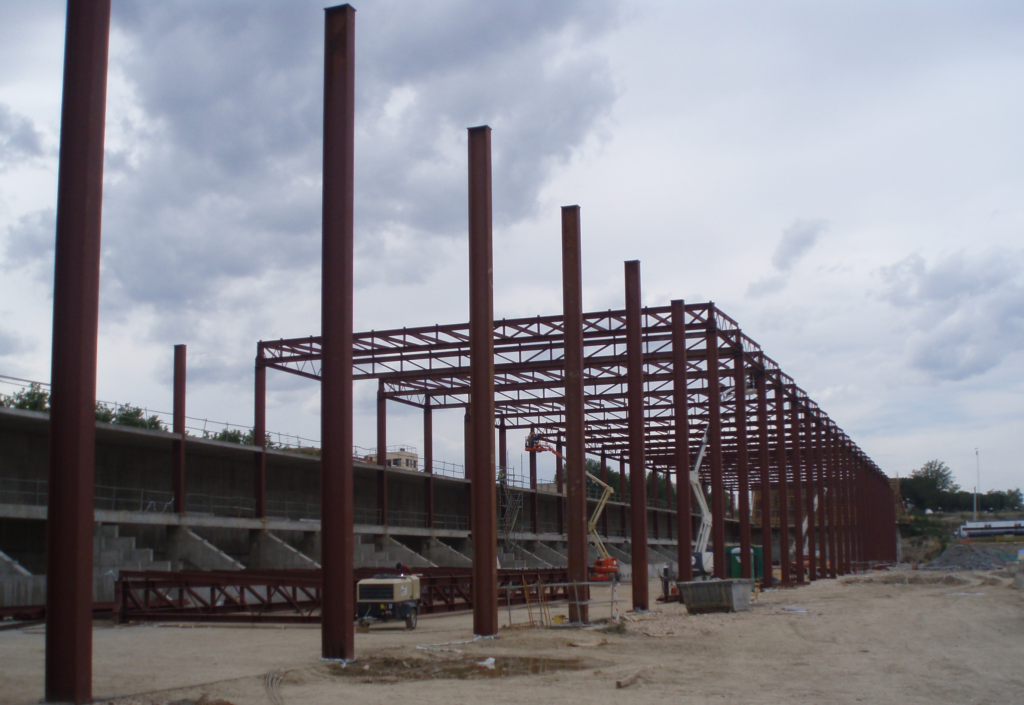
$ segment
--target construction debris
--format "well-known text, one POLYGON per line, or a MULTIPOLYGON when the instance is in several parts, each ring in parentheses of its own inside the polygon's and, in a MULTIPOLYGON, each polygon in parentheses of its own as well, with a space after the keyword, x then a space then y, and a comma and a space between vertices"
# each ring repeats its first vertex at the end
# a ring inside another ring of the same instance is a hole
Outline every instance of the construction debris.
POLYGON ((956 544, 951 547, 927 564, 920 566, 920 570, 998 570, 1004 568, 1007 562, 999 552, 980 548, 966 544, 956 544))

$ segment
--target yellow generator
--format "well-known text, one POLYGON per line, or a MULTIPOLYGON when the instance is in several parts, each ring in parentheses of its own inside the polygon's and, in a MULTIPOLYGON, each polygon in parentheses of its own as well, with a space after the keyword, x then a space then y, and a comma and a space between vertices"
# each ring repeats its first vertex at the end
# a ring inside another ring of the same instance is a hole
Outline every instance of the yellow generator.
POLYGON ((393 620, 404 619, 407 629, 411 630, 416 628, 418 615, 421 604, 420 581, 419 576, 393 573, 381 573, 372 578, 362 580, 357 583, 357 621, 364 626, 376 621, 384 622, 393 620))

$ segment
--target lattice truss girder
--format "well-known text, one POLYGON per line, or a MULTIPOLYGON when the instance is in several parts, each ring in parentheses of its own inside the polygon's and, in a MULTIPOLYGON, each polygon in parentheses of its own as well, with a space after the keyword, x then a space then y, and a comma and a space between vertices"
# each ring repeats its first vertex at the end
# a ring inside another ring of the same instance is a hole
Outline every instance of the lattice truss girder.
MULTIPOLYGON (((862 458, 867 458, 773 360, 765 355, 758 344, 742 333, 735 321, 709 303, 686 305, 685 310, 689 458, 695 458, 708 423, 708 339, 717 341, 723 470, 727 488, 737 487, 736 365, 742 362, 745 376, 752 380, 763 374, 767 391, 765 426, 769 440, 770 482, 779 483, 779 436, 788 455, 787 482, 793 478, 793 408, 800 417, 801 447, 811 448, 817 436, 806 434, 821 425, 836 435, 840 446, 862 458), (777 391, 781 390, 783 429, 780 435, 777 391)), ((354 333, 354 379, 382 379, 385 398, 405 404, 436 409, 466 408, 469 395, 469 324, 453 324, 354 333)), ((509 430, 535 428, 555 439, 564 431, 563 318, 557 315, 495 321, 495 412, 509 430)), ((628 446, 626 313, 623 309, 583 314, 585 409, 588 452, 623 462, 628 446)), ((671 307, 644 307, 642 315, 646 447, 649 467, 671 472, 675 467, 674 360, 671 307)), ((256 364, 313 379, 320 379, 320 337, 260 341, 256 364)), ((751 488, 759 488, 760 428, 756 390, 749 387, 741 405, 745 417, 751 488)), ((710 463, 705 461, 701 469, 702 480, 710 479, 710 463)), ((812 462, 806 450, 800 457, 800 469, 812 462)))

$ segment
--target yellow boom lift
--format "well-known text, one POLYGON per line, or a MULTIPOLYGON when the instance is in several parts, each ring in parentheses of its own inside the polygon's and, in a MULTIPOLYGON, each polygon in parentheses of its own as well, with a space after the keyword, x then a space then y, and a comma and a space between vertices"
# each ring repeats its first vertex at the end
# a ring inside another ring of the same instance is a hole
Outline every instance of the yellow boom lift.
MULTIPOLYGON (((585 472, 587 477, 602 488, 602 494, 588 522, 588 532, 591 539, 599 556, 592 567, 590 574, 590 581, 616 581, 618 577, 618 560, 610 555, 597 531, 598 522, 609 500, 614 492, 611 486, 589 472, 585 472)), ((540 434, 531 429, 530 434, 526 437, 525 450, 532 453, 543 452, 549 452, 568 463, 567 459, 554 448, 544 442, 540 434)))

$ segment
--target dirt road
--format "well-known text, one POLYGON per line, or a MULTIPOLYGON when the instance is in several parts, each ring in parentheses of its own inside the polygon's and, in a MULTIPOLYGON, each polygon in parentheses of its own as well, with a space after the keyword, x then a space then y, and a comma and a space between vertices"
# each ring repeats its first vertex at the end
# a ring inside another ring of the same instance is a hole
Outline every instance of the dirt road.
MULTIPOLYGON (((273 705, 277 694, 285 705, 414 702, 418 705, 468 703, 734 703, 1024 703, 1024 592, 1010 589, 1006 574, 980 573, 938 574, 902 570, 886 574, 821 581, 802 588, 764 592, 749 613, 689 616, 681 605, 665 605, 646 615, 626 615, 623 633, 588 630, 503 630, 498 639, 452 644, 470 639, 471 617, 422 618, 414 633, 388 625, 357 636, 358 661, 344 669, 319 661, 319 628, 158 627, 154 626, 97 627, 94 636, 94 693, 102 702, 151 703, 221 699, 237 705, 273 705), (417 646, 447 644, 428 651, 417 646)), ((41 700, 44 639, 41 628, 0 632, 0 703, 32 703, 41 700)), ((620 596, 629 604, 628 589, 620 596)))

